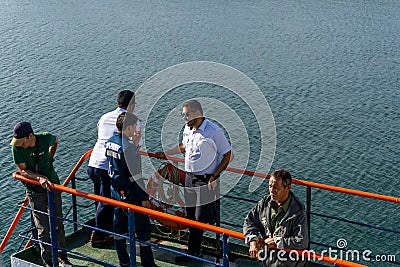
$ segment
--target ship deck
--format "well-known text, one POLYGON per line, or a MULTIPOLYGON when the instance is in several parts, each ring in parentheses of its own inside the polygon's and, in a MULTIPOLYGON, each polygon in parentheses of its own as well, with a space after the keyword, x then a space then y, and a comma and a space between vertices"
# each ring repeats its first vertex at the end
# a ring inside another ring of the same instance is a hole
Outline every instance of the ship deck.
MULTIPOLYGON (((106 246, 99 248, 93 248, 90 243, 91 228, 83 227, 81 229, 67 237, 67 249, 71 250, 68 257, 75 267, 92 266, 118 266, 118 260, 114 246, 106 246)), ((169 231, 159 226, 155 227, 153 226, 153 230, 152 243, 173 250, 184 252, 186 248, 187 235, 177 236, 180 232, 170 233, 166 234, 164 230, 169 231)), ((169 267, 190 266, 197 267, 214 266, 216 265, 195 260, 183 263, 176 263, 175 258, 178 254, 158 248, 153 247, 153 251, 156 265, 160 267, 169 267)), ((25 267, 26 266, 42 266, 42 263, 38 246, 32 246, 12 255, 11 260, 11 266, 25 267)), ((230 244, 231 253, 229 267, 247 266, 245 267, 261 266, 255 261, 247 256, 247 249, 244 245, 230 244)), ((212 262, 222 263, 220 256, 220 249, 215 247, 215 239, 205 235, 203 245, 203 258, 212 262)), ((137 253, 136 257, 137 265, 140 266, 139 247, 137 244, 136 249, 137 253)), ((325 266, 318 264, 309 262, 306 266, 310 267, 325 266)), ((91 221, 86 224, 90 225, 94 222, 91 221)))
MULTIPOLYGON (((71 250, 69 254, 69 259, 74 266, 118 266, 118 260, 114 246, 106 246, 99 248, 93 248, 89 242, 91 231, 89 228, 84 227, 67 237, 67 249, 71 250)), ((153 247, 153 251, 156 264, 161 267, 190 266, 196 267, 215 266, 211 264, 194 260, 188 262, 176 264, 175 259, 178 254, 158 248, 153 247)), ((12 255, 11 262, 11 266, 42 266, 39 249, 36 245, 28 248, 12 255)), ((153 232, 152 243, 162 246, 166 248, 179 251, 184 252, 186 248, 186 237, 178 238, 175 236, 168 236, 157 227, 153 232)), ((257 262, 249 258, 243 254, 244 246, 231 244, 233 249, 230 258, 231 258, 229 266, 235 267, 238 266, 245 266, 250 267, 255 266, 259 266, 257 262)), ((213 262, 223 262, 217 257, 220 255, 219 250, 215 248, 215 239, 209 237, 205 237, 203 252, 203 258, 213 262)), ((139 247, 137 243, 136 249, 137 253, 136 258, 139 267, 140 266, 139 247)))

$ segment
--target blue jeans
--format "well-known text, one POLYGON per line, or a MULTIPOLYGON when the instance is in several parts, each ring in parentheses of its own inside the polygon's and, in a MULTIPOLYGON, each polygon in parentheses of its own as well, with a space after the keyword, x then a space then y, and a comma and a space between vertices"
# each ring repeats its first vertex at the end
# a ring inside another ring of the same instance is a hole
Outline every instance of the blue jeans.
MULTIPOLYGON (((110 185, 110 178, 107 170, 100 169, 92 167, 88 167, 87 171, 89 178, 93 181, 94 187, 94 194, 109 198, 111 198, 110 185)), ((110 205, 104 203, 96 202, 96 210, 95 223, 95 227, 109 231, 113 231, 113 207, 110 205)), ((97 231, 93 232, 100 235, 104 235, 104 233, 97 231)))

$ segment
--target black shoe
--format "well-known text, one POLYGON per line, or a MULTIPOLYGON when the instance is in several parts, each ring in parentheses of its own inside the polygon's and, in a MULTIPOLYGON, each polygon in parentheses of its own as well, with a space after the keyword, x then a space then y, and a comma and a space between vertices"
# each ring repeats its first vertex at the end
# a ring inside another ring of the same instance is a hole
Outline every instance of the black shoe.
POLYGON ((61 254, 58 258, 60 266, 65 267, 73 267, 73 265, 69 260, 67 256, 67 254, 61 254))
POLYGON ((92 248, 99 248, 107 246, 111 246, 114 244, 114 240, 112 236, 107 236, 105 235, 92 233, 90 240, 92 248))
POLYGON ((51 261, 46 261, 44 264, 45 267, 53 267, 53 262, 51 261))

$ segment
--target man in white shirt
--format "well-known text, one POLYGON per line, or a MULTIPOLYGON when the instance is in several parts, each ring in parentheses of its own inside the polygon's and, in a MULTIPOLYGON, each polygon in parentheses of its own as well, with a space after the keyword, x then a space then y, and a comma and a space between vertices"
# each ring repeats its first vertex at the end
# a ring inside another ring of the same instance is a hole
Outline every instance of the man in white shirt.
MULTIPOLYGON (((183 134, 183 138, 180 144, 174 148, 165 152, 157 152, 158 157, 163 158, 167 155, 171 155, 181 153, 185 153, 185 201, 187 214, 187 218, 205 223, 214 223, 216 213, 215 206, 217 181, 222 171, 226 169, 232 156, 231 147, 221 128, 204 117, 201 105, 197 100, 189 100, 183 103, 182 110, 182 116, 186 124, 183 134)), ((201 257, 201 246, 203 230, 189 226, 188 254, 201 257)), ((175 260, 179 262, 187 260, 189 258, 177 256, 175 260)))
MULTIPOLYGON (((118 107, 114 110, 103 115, 98 122, 97 126, 98 132, 98 137, 90 158, 87 172, 94 185, 94 194, 110 198, 111 198, 110 187, 110 178, 108 174, 108 164, 106 156, 106 141, 118 131, 116 126, 117 116, 123 112, 128 112, 132 113, 135 107, 135 97, 134 92, 127 90, 123 90, 118 93, 117 103, 118 107)), ((109 231, 113 231, 113 206, 107 205, 103 203, 96 203, 95 227, 109 231)), ((99 247, 104 245, 113 243, 113 239, 103 232, 94 230, 91 239, 91 245, 94 247, 99 247)), ((140 126, 138 123, 137 126, 140 131, 140 126)))

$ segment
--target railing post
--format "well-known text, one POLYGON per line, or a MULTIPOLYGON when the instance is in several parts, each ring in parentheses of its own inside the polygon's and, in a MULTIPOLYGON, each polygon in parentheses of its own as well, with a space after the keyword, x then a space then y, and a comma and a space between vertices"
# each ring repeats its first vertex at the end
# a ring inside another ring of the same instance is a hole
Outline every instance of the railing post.
POLYGON ((310 249, 310 245, 311 235, 310 237, 311 229, 310 230, 311 222, 311 187, 307 186, 307 214, 308 232, 309 240, 307 249, 309 250, 310 249))
POLYGON ((223 240, 222 249, 223 254, 222 257, 223 263, 222 261, 223 267, 229 267, 229 246, 228 239, 229 237, 225 234, 222 235, 223 240))
MULTIPOLYGON (((76 222, 77 222, 77 200, 76 195, 72 194, 72 203, 73 217, 73 221, 76 222)), ((71 185, 72 189, 76 189, 76 180, 75 175, 74 175, 71 180, 71 185)), ((77 232, 78 230, 78 226, 75 222, 74 225, 74 232, 77 232)))
POLYGON ((134 212, 128 210, 128 221, 129 233, 130 251, 130 266, 136 266, 136 251, 135 232, 135 221, 134 212))
MULTIPOLYGON (((216 226, 219 227, 220 227, 221 223, 220 214, 220 185, 218 184, 216 192, 216 200, 215 204, 216 212, 216 226)), ((216 233, 216 248, 219 255, 220 252, 220 234, 216 233)), ((218 181, 217 181, 218 183, 220 182, 218 181)))
POLYGON ((49 192, 48 190, 48 201, 49 217, 50 227, 51 241, 52 251, 53 265, 54 267, 58 266, 58 242, 56 225, 57 221, 55 209, 54 200, 54 190, 50 190, 49 192))

